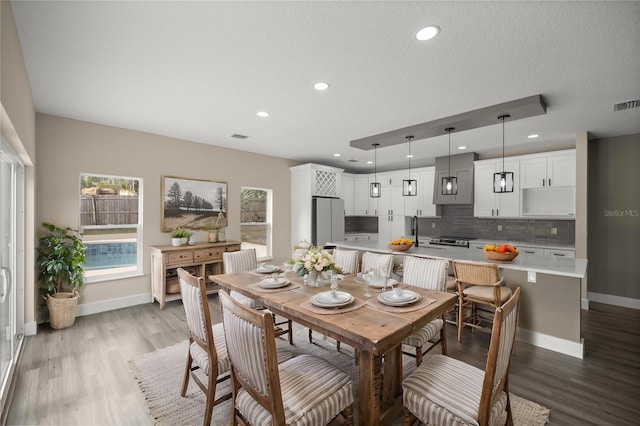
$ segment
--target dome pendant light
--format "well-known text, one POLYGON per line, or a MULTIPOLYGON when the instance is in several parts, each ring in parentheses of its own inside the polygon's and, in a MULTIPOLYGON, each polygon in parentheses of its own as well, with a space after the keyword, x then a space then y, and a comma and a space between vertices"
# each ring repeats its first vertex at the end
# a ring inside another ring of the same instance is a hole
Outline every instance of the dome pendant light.
POLYGON ((411 142, 414 137, 411 135, 405 137, 409 142, 409 153, 407 157, 409 158, 409 174, 408 179, 403 179, 403 196, 417 196, 417 180, 411 178, 411 160, 412 156, 411 151, 411 142))
POLYGON ((449 133, 449 176, 442 178, 442 195, 457 195, 457 178, 451 175, 451 161, 450 138, 451 132, 456 128, 450 127, 444 130, 449 133))
POLYGON ((511 116, 507 114, 498 117, 498 119, 502 121, 503 147, 502 162, 502 172, 494 173, 493 178, 493 193, 509 193, 514 191, 514 172, 505 172, 504 161, 505 139, 504 121, 511 116))
POLYGON ((377 180, 377 147, 380 145, 377 143, 371 144, 374 148, 374 181, 370 185, 370 198, 381 198, 381 184, 377 180))

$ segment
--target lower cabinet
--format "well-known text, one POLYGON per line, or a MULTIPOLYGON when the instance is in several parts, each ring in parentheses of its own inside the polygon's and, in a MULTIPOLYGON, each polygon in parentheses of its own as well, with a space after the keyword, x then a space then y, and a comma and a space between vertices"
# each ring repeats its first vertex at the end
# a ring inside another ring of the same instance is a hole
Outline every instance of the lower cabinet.
POLYGON ((208 276, 224 273, 222 253, 240 250, 241 243, 237 241, 198 244, 186 246, 151 246, 151 271, 152 301, 158 301, 162 309, 166 302, 181 299, 177 269, 182 268, 193 274, 204 278, 207 285, 207 294, 217 293, 219 287, 208 280, 208 276))

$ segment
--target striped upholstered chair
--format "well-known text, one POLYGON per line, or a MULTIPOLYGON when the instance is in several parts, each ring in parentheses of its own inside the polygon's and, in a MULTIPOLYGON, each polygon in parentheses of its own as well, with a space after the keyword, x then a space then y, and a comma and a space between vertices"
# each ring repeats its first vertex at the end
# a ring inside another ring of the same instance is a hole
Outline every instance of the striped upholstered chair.
POLYGON ((490 346, 484 371, 456 359, 441 355, 434 355, 426 360, 403 381, 403 424, 410 424, 416 416, 423 424, 443 425, 494 425, 506 408, 508 425, 513 425, 513 421, 509 394, 508 377, 510 361, 516 335, 520 290, 518 287, 507 302, 495 310, 490 346))
POLYGON ((215 400, 216 384, 229 378, 230 365, 227 353, 223 327, 222 322, 212 326, 204 278, 191 275, 180 267, 178 273, 181 295, 186 316, 187 324, 189 331, 189 347, 181 394, 183 398, 186 394, 190 376, 205 394, 206 400, 204 419, 204 425, 210 425, 213 407, 218 404, 231 398, 230 392, 215 400), (196 373, 197 369, 203 372, 207 379, 206 385, 202 382, 196 373))
MULTIPOLYGON (((233 252, 223 252, 223 264, 225 273, 235 273, 255 270, 257 267, 256 249, 252 248, 233 252)), ((287 319, 279 322, 275 322, 275 315, 273 315, 277 336, 288 334, 289 343, 293 345, 293 340, 292 321, 287 319)), ((255 309, 265 309, 259 304, 253 299, 235 291, 231 291, 231 297, 248 307, 255 309)))
POLYGON ((272 316, 248 308, 221 291, 220 296, 225 334, 231 366, 231 374, 233 389, 233 424, 272 425, 326 425, 342 412, 346 425, 353 425, 353 391, 350 377, 342 371, 321 358, 307 354, 298 356, 278 364, 276 354, 276 347, 272 316))
MULTIPOLYGON (((441 291, 445 291, 445 284, 448 268, 448 260, 431 258, 422 258, 411 256, 404 256, 403 269, 404 273, 402 281, 407 284, 430 290, 441 291)), ((403 343, 403 347, 408 346, 412 348, 414 352, 404 351, 406 354, 415 357, 417 367, 421 364, 423 355, 427 353, 439 344, 440 344, 443 355, 447 354, 446 343, 445 315, 442 317, 434 320, 412 334, 403 343)))
POLYGON ((358 273, 358 251, 354 250, 334 249, 333 253, 333 257, 335 265, 341 268, 343 274, 347 275, 354 274, 358 273))
POLYGON ((390 254, 382 254, 369 252, 365 252, 362 256, 361 265, 361 272, 366 273, 373 271, 375 272, 377 276, 383 276, 390 279, 393 268, 393 262, 394 256, 390 254))

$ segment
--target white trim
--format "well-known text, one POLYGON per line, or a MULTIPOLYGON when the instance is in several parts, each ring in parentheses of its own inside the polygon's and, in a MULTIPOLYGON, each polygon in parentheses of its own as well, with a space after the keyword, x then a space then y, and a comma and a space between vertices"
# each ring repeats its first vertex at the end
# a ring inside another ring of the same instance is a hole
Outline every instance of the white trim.
POLYGON ((539 347, 582 359, 584 356, 584 339, 580 338, 580 342, 576 342, 525 329, 519 328, 518 333, 517 340, 525 342, 539 347))
POLYGON ((35 321, 27 323, 24 324, 24 332, 25 336, 33 336, 37 334, 37 324, 39 324, 35 321))
POLYGON ((583 299, 585 298, 581 299, 581 309, 584 310, 589 310, 589 299, 583 299))
POLYGON ((590 301, 612 305, 630 308, 636 309, 640 309, 640 299, 636 299, 612 295, 588 292, 588 297, 590 301))
POLYGON ((152 303, 152 293, 144 293, 136 295, 113 299, 98 302, 83 304, 79 304, 77 307, 76 316, 82 316, 94 314, 123 308, 133 306, 149 303, 152 303))

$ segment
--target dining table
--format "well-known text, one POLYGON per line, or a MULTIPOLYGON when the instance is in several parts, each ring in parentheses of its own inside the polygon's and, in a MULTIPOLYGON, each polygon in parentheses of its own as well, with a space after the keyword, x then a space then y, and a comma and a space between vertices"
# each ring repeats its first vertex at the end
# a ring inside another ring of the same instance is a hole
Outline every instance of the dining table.
POLYGON ((352 295, 354 300, 347 305, 336 308, 319 307, 311 303, 316 295, 332 291, 328 283, 315 287, 304 283, 303 279, 292 272, 278 274, 279 279, 285 278, 288 284, 278 288, 264 288, 259 284, 268 276, 253 271, 208 276, 211 280, 229 292, 233 290, 253 299, 274 313, 350 346, 356 350, 358 367, 359 409, 359 425, 390 424, 402 409, 402 342, 414 332, 433 320, 444 315, 456 302, 456 295, 452 293, 426 290, 397 282, 396 287, 413 291, 419 295, 417 302, 402 306, 390 306, 380 303, 378 296, 384 289, 368 285, 368 293, 364 284, 355 276, 347 276, 338 283, 338 291, 352 295))

